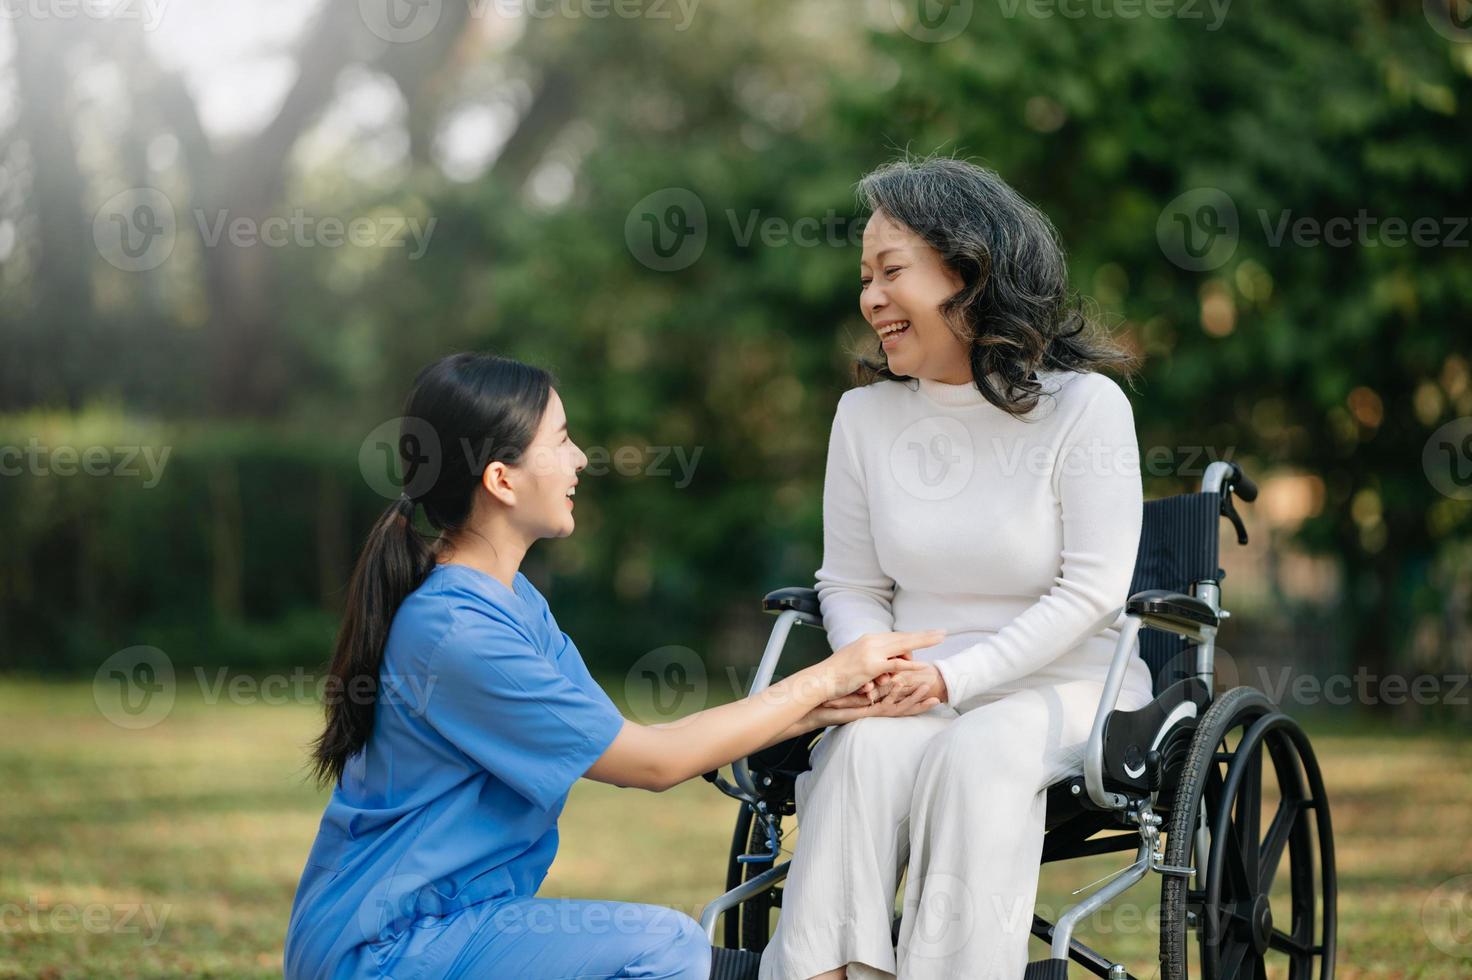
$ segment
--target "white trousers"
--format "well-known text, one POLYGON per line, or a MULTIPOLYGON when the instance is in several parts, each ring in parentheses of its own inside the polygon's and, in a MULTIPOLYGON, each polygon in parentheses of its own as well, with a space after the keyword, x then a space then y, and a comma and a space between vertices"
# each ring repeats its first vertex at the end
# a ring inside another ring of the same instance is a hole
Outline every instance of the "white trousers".
MULTIPOLYGON (((814 749, 811 769, 797 777, 795 795, 800 831, 777 925, 761 963, 760 980, 802 980, 847 965, 850 980, 957 978, 1020 980, 1026 967, 1045 827, 1046 787, 1081 768, 1107 665, 1066 659, 990 695, 961 715, 944 703, 924 714, 901 718, 868 718, 830 729, 814 749), (897 948, 891 944, 891 922, 900 873, 909 864, 897 948)), ((1117 705, 1122 711, 1141 707, 1152 699, 1148 669, 1136 656, 1117 705)))

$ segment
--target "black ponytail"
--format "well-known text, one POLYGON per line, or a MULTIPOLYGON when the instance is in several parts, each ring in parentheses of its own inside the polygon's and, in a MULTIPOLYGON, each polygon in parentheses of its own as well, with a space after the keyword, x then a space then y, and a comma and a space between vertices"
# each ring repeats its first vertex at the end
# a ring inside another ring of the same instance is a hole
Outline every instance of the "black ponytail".
POLYGON ((550 397, 553 379, 545 370, 491 355, 455 354, 422 370, 406 403, 399 449, 405 476, 405 493, 385 510, 370 531, 349 583, 344 616, 329 669, 325 729, 313 745, 312 771, 320 784, 340 784, 347 761, 364 748, 372 731, 384 648, 395 612, 434 567, 434 550, 414 526, 415 505, 422 505, 429 524, 445 536, 461 529, 470 517, 484 468, 493 460, 515 464, 535 436, 550 397))

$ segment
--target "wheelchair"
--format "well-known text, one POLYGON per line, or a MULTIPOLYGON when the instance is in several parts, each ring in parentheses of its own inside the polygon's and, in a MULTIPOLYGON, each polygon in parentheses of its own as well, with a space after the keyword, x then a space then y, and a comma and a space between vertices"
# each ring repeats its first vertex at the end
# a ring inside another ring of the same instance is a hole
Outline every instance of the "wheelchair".
MULTIPOLYGON (((1050 946, 1049 958, 1028 964, 1024 980, 1066 980, 1071 963, 1087 974, 1114 980, 1132 978, 1124 965, 1072 937, 1077 925, 1149 874, 1161 875, 1159 965, 1152 977, 1183 980, 1196 972, 1206 980, 1331 979, 1335 965, 1337 889, 1330 813, 1320 768, 1304 731, 1264 693, 1247 685, 1215 692, 1215 640, 1219 624, 1231 614, 1221 606, 1218 529, 1223 516, 1232 522, 1240 545, 1249 539, 1233 498, 1251 502, 1259 491, 1237 463, 1218 461, 1207 466, 1199 491, 1145 502, 1141 537, 1129 598, 1114 620, 1120 634, 1087 743, 1083 770, 1048 787, 1042 864, 1134 849, 1134 861, 1052 923, 1035 912, 1030 933, 1050 946), (1136 711, 1115 710, 1136 640, 1153 677, 1154 701, 1136 711), (1264 770, 1269 765, 1276 785, 1264 796, 1264 770), (1279 875, 1285 851, 1290 865, 1279 875)), ((731 844, 725 892, 707 905, 700 920, 714 948, 713 979, 755 978, 790 862, 780 862, 784 818, 795 815, 794 781, 809 765, 809 751, 820 735, 811 733, 765 749, 705 778, 740 803, 731 844)), ((778 617, 750 687, 753 695, 769 685, 793 625, 823 628, 816 590, 791 586, 766 595, 763 608, 778 617)))

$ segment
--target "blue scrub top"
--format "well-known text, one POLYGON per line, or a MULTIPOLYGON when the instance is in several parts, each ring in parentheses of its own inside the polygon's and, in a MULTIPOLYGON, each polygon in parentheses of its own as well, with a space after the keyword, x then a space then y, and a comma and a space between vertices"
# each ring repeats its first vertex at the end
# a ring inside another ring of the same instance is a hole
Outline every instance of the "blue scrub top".
POLYGON ((285 961, 287 977, 353 975, 364 965, 389 960, 408 932, 478 903, 534 896, 545 877, 558 847, 557 820, 572 784, 606 751, 624 723, 620 713, 590 675, 574 643, 559 628, 542 594, 518 572, 512 590, 491 576, 459 564, 438 565, 396 612, 386 644, 372 734, 364 751, 351 759, 329 802, 298 888, 288 930, 285 961))

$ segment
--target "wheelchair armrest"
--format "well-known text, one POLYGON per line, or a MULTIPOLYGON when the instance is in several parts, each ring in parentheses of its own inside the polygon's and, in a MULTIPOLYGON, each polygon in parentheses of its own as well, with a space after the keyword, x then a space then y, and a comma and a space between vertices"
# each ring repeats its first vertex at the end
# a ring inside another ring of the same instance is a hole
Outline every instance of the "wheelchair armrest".
POLYGON ((816 589, 800 587, 786 587, 769 592, 763 599, 763 610, 773 614, 779 614, 785 611, 794 611, 798 614, 797 621, 805 625, 823 628, 823 623, 818 595, 816 589))
MULTIPOLYGON (((755 696, 770 685, 791 628, 796 623, 822 628, 823 624, 816 590, 802 587, 786 587, 767 594, 763 600, 763 610, 776 614, 778 618, 752 679, 747 696, 755 696)), ((755 802, 760 796, 753 781, 747 759, 735 760, 732 766, 736 787, 744 798, 755 802)), ((708 774, 707 779, 720 785, 713 776, 708 774)))
POLYGON ((1120 633, 1105 681, 1085 751, 1084 768, 1084 785, 1089 799, 1096 808, 1103 810, 1123 810, 1129 802, 1124 795, 1110 791, 1104 786, 1104 733, 1109 716, 1116 708, 1130 657, 1133 653, 1137 637, 1144 623, 1140 615, 1121 608, 1114 622, 1120 633))
POLYGON ((1195 633, 1201 626, 1214 627, 1219 626, 1219 615, 1204 601, 1191 595, 1163 590, 1146 590, 1130 596, 1125 607, 1126 614, 1141 616, 1147 625, 1169 629, 1176 626, 1195 633))
POLYGON ((1123 809, 1127 804, 1126 797, 1105 788, 1105 729, 1110 715, 1116 708, 1128 663, 1141 628, 1156 628, 1189 638, 1201 640, 1214 635, 1220 617, 1205 601, 1192 596, 1167 590, 1147 590, 1131 595, 1112 623, 1120 632, 1086 748, 1084 769, 1085 785, 1089 799, 1100 809, 1123 809))

